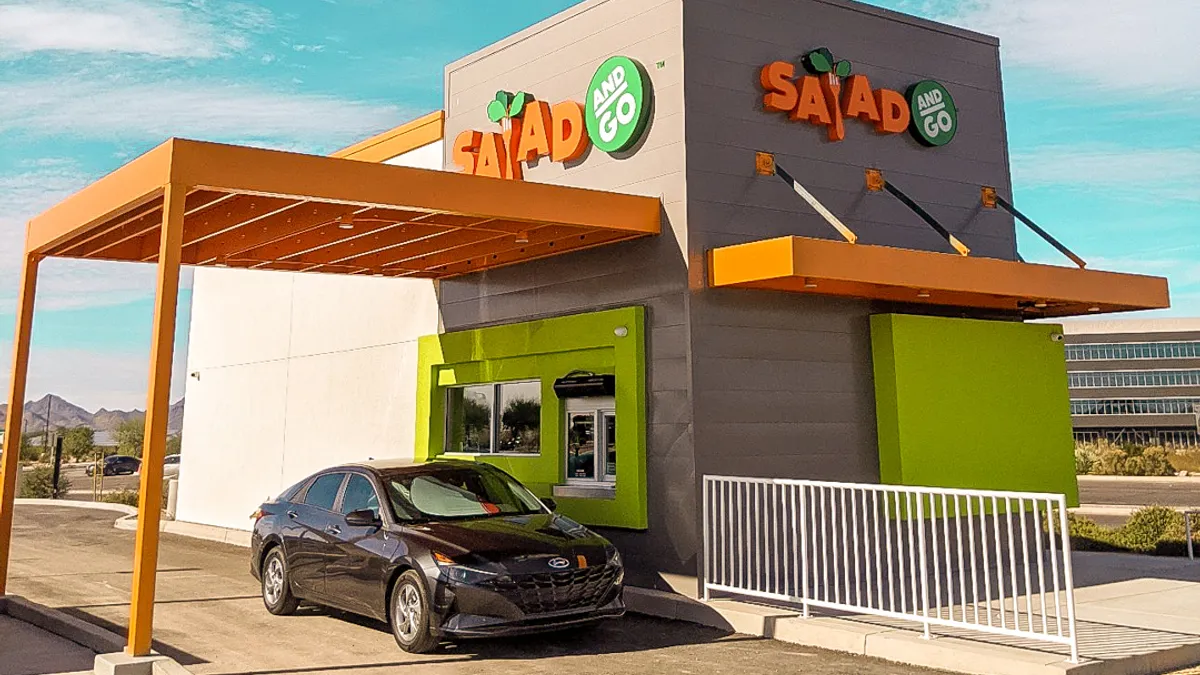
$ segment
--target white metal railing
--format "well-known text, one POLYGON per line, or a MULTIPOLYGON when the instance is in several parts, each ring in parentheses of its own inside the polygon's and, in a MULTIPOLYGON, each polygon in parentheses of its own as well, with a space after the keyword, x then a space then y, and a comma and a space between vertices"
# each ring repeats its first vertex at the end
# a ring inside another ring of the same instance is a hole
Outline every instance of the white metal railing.
POLYGON ((721 592, 798 604, 807 618, 812 607, 868 614, 922 623, 927 638, 933 626, 965 629, 1067 645, 1074 663, 1078 658, 1073 582, 1065 496, 1058 494, 971 490, 796 480, 705 476, 703 483, 703 593, 721 592))

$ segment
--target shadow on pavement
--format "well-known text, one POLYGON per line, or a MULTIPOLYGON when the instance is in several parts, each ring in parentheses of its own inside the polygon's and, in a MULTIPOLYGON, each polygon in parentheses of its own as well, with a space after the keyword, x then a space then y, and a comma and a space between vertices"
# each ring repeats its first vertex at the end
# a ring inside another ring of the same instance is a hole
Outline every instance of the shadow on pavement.
POLYGON ((1124 553, 1074 551, 1072 555, 1075 588, 1081 588, 1144 579, 1157 579, 1200 583, 1200 560, 1192 561, 1185 557, 1158 556, 1124 553))
MULTIPOLYGON (((61 607, 56 609, 63 613, 87 622, 113 633, 123 636, 127 635, 127 626, 115 623, 91 614, 79 607, 61 607)), ((169 645, 156 640, 152 644, 152 650, 158 653, 171 658, 181 665, 186 666, 208 663, 208 661, 169 645)), ((121 603, 122 606, 128 606, 128 603, 121 603)))

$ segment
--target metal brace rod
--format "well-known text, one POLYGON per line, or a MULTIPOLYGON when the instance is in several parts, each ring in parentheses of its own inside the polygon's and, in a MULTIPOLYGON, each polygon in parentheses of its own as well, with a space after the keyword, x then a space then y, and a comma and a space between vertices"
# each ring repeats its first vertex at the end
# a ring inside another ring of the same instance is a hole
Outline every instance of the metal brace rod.
POLYGON ((998 205, 1019 220, 1065 256, 1072 260, 1081 269, 1086 268, 1086 262, 1045 230, 1039 226, 1021 212, 1012 204, 997 193, 995 189, 985 186, 982 190, 982 200, 985 207, 994 208, 998 205))
POLYGON ((884 180, 880 171, 873 169, 868 169, 866 173, 868 189, 873 191, 884 190, 897 199, 916 214, 933 229, 937 232, 960 254, 964 257, 970 255, 970 249, 938 222, 934 217, 897 187, 893 185, 890 181, 884 180))
POLYGON ((756 153, 756 160, 757 172, 761 175, 776 175, 787 184, 807 203, 833 227, 839 232, 846 241, 853 244, 857 242, 858 236, 826 207, 799 182, 774 161, 774 157, 768 153, 756 153))

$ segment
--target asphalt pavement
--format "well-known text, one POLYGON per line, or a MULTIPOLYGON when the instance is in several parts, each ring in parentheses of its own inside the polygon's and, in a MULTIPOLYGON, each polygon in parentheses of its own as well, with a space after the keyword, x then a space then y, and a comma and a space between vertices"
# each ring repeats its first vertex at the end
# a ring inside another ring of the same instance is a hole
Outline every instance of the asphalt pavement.
MULTIPOLYGON (((302 675, 391 674, 410 671, 424 674, 521 675, 680 673, 686 675, 777 675, 784 673, 879 675, 912 675, 934 671, 724 632, 691 624, 630 615, 590 630, 502 640, 484 640, 442 645, 434 654, 416 656, 400 652, 385 624, 311 606, 290 617, 274 617, 263 608, 258 585, 248 573, 247 549, 166 534, 162 537, 157 588, 155 647, 199 675, 302 675)), ((50 506, 19 505, 16 511, 11 592, 123 633, 128 611, 134 533, 113 529, 114 512, 50 506)))
POLYGON ((1097 505, 1146 506, 1153 505, 1200 508, 1200 477, 1130 477, 1108 476, 1079 476, 1080 504, 1097 505))

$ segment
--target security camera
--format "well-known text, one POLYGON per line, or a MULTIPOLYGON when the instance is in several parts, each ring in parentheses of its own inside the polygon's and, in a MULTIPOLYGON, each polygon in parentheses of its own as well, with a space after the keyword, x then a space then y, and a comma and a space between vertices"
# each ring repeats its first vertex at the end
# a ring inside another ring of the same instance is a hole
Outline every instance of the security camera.
POLYGON ((1055 342, 1062 342, 1065 340, 1065 336, 1061 333, 1051 334, 1051 340, 1055 342))

